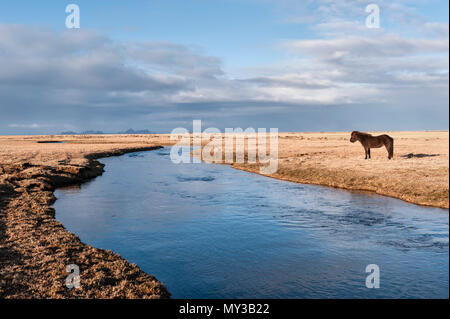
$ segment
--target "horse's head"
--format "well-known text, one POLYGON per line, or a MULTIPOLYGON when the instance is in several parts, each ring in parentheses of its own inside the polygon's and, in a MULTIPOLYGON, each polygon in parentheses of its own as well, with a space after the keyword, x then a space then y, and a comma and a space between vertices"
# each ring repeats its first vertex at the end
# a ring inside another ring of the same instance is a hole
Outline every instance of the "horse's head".
POLYGON ((354 143, 355 142, 358 140, 358 133, 360 132, 356 131, 353 131, 351 134, 350 142, 354 143))

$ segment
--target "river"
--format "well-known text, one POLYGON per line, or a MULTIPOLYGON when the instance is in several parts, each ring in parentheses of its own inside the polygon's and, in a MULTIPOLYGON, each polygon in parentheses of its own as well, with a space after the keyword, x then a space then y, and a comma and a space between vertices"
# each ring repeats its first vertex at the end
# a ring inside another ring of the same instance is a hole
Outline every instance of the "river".
POLYGON ((106 165, 103 175, 78 187, 63 188, 56 191, 56 217, 70 231, 79 236, 82 241, 95 247, 112 250, 163 282, 174 298, 449 298, 449 210, 418 206, 388 197, 281 181, 234 169, 228 166, 209 164, 173 164, 170 160, 168 147, 157 151, 132 153, 126 155, 101 159, 106 165), (379 288, 366 288, 366 267, 370 263, 379 267, 379 288))

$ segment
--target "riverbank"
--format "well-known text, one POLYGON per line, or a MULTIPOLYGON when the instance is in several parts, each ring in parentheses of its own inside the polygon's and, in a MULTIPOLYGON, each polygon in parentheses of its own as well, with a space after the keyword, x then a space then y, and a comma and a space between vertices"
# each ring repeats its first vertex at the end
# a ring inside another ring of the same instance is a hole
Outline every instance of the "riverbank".
POLYGON ((19 138, 1 138, 0 165, 0 298, 170 298, 168 291, 154 276, 147 274, 112 251, 98 249, 82 243, 77 236, 67 231, 62 224, 55 220, 55 212, 51 206, 55 200, 53 192, 57 187, 79 184, 103 173, 103 165, 96 158, 119 155, 130 152, 156 149, 160 147, 150 141, 133 142, 128 139, 126 145, 116 138, 115 142, 101 143, 98 139, 84 138, 76 138, 65 144, 37 143, 46 140, 50 137, 21 137, 19 138), (70 264, 76 264, 80 268, 81 285, 80 289, 67 289, 65 282, 68 274, 65 267, 70 264))
MULTIPOLYGON (((449 131, 431 131, 429 132, 375 132, 374 135, 388 134, 394 138, 394 159, 388 161, 386 148, 371 149, 372 160, 365 160, 364 150, 359 142, 349 143, 350 133, 281 133, 279 139, 278 172, 266 176, 278 179, 307 184, 313 184, 358 191, 365 191, 396 198, 415 204, 449 209, 449 131)), ((231 165, 235 168, 259 174, 259 165, 245 163, 231 165)))
MULTIPOLYGON (((96 159, 102 157, 120 155, 127 152, 149 150, 173 144, 168 135, 87 135, 83 136, 16 136, 0 137, 0 298, 168 298, 169 294, 163 285, 154 277, 145 273, 113 252, 94 248, 81 242, 77 236, 66 231, 62 224, 54 220, 54 211, 51 206, 55 199, 53 193, 54 189, 61 186, 77 184, 102 174, 104 168, 96 159), (76 264, 81 268, 82 289, 67 289, 64 282, 68 275, 65 269, 68 264, 76 264)), ((444 208, 449 208, 449 136, 446 132, 388 132, 395 140, 394 159, 389 161, 385 149, 372 149, 372 160, 364 160, 364 151, 359 143, 350 144, 349 133, 280 133, 278 172, 267 176, 279 179, 302 183, 317 184, 354 190, 362 190, 402 199, 412 203, 444 208)), ((232 164, 233 168, 259 173, 258 164, 232 164)))

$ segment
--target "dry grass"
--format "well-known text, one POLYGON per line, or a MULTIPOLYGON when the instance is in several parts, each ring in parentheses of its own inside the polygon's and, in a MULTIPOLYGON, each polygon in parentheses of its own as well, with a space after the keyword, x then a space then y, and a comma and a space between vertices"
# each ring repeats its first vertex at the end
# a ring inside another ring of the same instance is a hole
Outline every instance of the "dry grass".
POLYGON ((112 139, 108 137, 58 137, 58 140, 65 140, 68 144, 42 144, 36 143, 56 138, 48 137, 0 137, 0 298, 166 298, 170 296, 165 287, 154 277, 145 273, 135 265, 131 264, 113 252, 99 249, 83 244, 77 236, 68 232, 54 217, 54 210, 50 206, 55 200, 53 193, 55 187, 79 183, 103 173, 103 167, 95 158, 122 154, 128 152, 155 148, 154 139, 116 136, 112 139), (68 275, 64 268, 71 263, 80 266, 81 278, 81 289, 68 289, 65 285, 65 280, 68 275))
MULTIPOLYGON (((151 149, 158 145, 173 145, 168 135, 94 135, 90 136, 18 136, 0 137, 0 297, 6 298, 68 298, 164 298, 170 296, 164 286, 152 276, 145 273, 112 252, 94 248, 84 244, 74 235, 66 231, 62 225, 54 219, 54 212, 50 205, 54 202, 53 190, 57 187, 81 182, 99 175, 103 172, 103 167, 95 158, 122 154, 126 152, 151 149), (82 289, 70 290, 65 287, 64 281, 67 276, 65 266, 70 263, 79 264, 82 272, 82 289), (65 144, 43 143, 48 141, 63 141, 65 144)), ((398 198, 417 204, 449 208, 449 132, 441 132, 386 132, 395 139, 395 154, 393 160, 388 160, 385 149, 372 149, 372 160, 364 160, 364 152, 360 143, 350 144, 350 133, 280 133, 278 171, 268 176, 296 182, 318 184, 356 190, 364 190, 398 198)), ((259 166, 255 164, 234 164, 234 168, 259 173, 259 166)))
MULTIPOLYGON (((388 134, 394 138, 394 159, 388 161, 386 148, 371 149, 372 159, 365 160, 364 150, 359 141, 353 144, 349 142, 350 133, 279 133, 278 172, 266 176, 290 181, 309 184, 316 184, 347 189, 368 191, 401 199, 416 204, 445 208, 449 208, 449 132, 377 132, 372 134, 388 134)), ((242 164, 234 163, 232 167, 252 172, 259 173, 259 165, 246 163, 242 164)), ((225 148, 223 141, 221 146, 225 148)))

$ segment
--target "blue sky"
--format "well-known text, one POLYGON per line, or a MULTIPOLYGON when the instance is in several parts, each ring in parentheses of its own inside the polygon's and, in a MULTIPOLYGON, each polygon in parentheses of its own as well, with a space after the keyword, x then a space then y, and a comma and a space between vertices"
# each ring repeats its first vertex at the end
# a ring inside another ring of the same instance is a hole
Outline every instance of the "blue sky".
MULTIPOLYGON (((113 38, 123 40, 145 40, 164 41, 199 46, 209 54, 222 58, 229 67, 255 65, 275 60, 280 54, 271 48, 270 43, 285 38, 294 38, 300 36, 306 38, 312 36, 306 29, 283 21, 272 4, 263 1, 205 0, 176 1, 172 0, 142 1, 76 1, 82 13, 82 27, 92 29, 107 34, 113 38)), ((55 4, 55 0, 33 1, 19 1, 11 3, 1 2, 0 9, 2 13, 2 22, 11 23, 21 23, 33 26, 37 25, 57 29, 65 29, 65 6, 71 1, 55 4)))
MULTIPOLYGON (((231 68, 272 62, 282 58, 282 53, 273 48, 276 43, 284 39, 306 38, 317 38, 321 36, 307 23, 291 23, 293 18, 317 11, 320 4, 313 1, 302 1, 311 3, 302 5, 296 4, 292 13, 289 6, 298 1, 283 1, 245 0, 148 0, 120 1, 98 0, 58 1, 51 0, 29 1, 18 0, 0 2, 1 22, 26 24, 32 26, 43 26, 59 30, 65 29, 65 6, 70 3, 76 3, 81 8, 82 27, 97 30, 115 39, 144 41, 148 40, 163 41, 199 46, 209 54, 222 58, 225 64, 231 68)), ((449 1, 398 1, 398 5, 403 5, 430 21, 448 23, 449 1)), ((383 19, 384 26, 406 33, 411 28, 402 22, 383 19)), ((376 1, 360 1, 362 10, 367 3, 376 3, 376 1)), ((364 21, 365 13, 359 20, 364 21)))
POLYGON ((448 1, 406 0, 402 1, 324 0, 312 1, 276 0, 104 1, 28 1, 0 2, 0 73, 0 89, 1 105, 0 134, 22 134, 55 133, 65 130, 97 129, 115 131, 133 127, 169 132, 177 126, 188 126, 192 119, 203 119, 205 123, 218 127, 278 127, 281 131, 330 130, 448 129, 448 1), (81 9, 81 30, 65 29, 65 5, 75 2, 81 9), (370 3, 379 4, 381 11, 381 29, 365 28, 365 6, 370 3), (73 60, 74 51, 78 58, 73 60))

